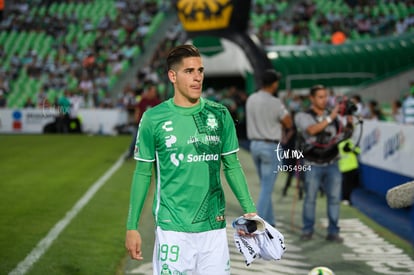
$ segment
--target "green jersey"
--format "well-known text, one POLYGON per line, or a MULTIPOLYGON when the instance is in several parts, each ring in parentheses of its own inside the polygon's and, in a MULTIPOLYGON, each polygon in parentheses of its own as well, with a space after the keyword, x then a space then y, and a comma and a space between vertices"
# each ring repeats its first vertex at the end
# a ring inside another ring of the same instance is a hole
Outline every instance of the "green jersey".
POLYGON ((220 178, 221 156, 234 153, 239 150, 234 122, 226 108, 222 105, 202 98, 199 105, 189 108, 178 107, 170 99, 145 112, 140 122, 134 158, 140 161, 151 162, 155 161, 156 167, 156 189, 153 207, 153 212, 157 226, 164 230, 187 232, 201 232, 225 227, 224 211, 225 207, 225 200, 220 178))

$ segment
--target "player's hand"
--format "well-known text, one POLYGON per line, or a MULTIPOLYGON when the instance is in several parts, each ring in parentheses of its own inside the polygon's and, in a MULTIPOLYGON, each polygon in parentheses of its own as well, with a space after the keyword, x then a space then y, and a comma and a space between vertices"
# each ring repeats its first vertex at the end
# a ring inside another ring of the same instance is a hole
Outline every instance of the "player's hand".
POLYGON ((247 218, 251 218, 258 215, 256 214, 258 213, 254 212, 252 213, 247 213, 243 214, 243 217, 247 218))
POLYGON ((141 244, 142 242, 141 237, 139 232, 135 230, 127 230, 126 235, 126 240, 125 245, 131 258, 131 259, 138 260, 143 260, 141 248, 141 244))

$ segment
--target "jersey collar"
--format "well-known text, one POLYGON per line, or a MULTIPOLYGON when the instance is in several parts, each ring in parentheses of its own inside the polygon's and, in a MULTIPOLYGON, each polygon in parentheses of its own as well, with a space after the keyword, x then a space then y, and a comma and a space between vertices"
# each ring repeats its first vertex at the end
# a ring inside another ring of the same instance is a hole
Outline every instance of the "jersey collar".
POLYGON ((200 102, 196 106, 190 107, 184 107, 178 106, 173 102, 173 98, 172 98, 168 100, 168 104, 170 108, 174 110, 176 112, 182 115, 192 115, 201 111, 205 104, 205 100, 202 98, 200 98, 200 102))

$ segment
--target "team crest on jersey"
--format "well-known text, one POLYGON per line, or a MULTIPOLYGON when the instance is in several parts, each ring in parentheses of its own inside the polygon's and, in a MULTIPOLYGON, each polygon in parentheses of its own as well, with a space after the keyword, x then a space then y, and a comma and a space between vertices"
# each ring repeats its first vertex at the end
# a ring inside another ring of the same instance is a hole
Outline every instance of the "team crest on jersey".
POLYGON ((213 130, 217 128, 218 126, 217 120, 216 119, 214 115, 212 114, 208 114, 207 121, 207 126, 211 129, 213 130))
POLYGON ((170 270, 168 265, 167 264, 163 264, 162 269, 160 273, 160 275, 170 275, 172 274, 171 270, 170 270))

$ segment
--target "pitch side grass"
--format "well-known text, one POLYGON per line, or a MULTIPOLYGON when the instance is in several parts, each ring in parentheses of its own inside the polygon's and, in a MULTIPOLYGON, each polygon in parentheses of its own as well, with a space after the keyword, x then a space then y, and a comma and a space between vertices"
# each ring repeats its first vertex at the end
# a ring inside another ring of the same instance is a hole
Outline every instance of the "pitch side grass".
MULTIPOLYGON (((129 136, 110 137, 106 136, 24 135, 0 135, 0 191, 0 274, 7 274, 17 266, 60 219, 64 218, 66 214, 96 180, 106 172, 128 148, 130 140, 129 136)), ((131 177, 134 166, 133 162, 126 162, 104 185, 58 237, 42 257, 33 266, 27 274, 116 274, 120 264, 125 255, 124 238, 131 177)))

